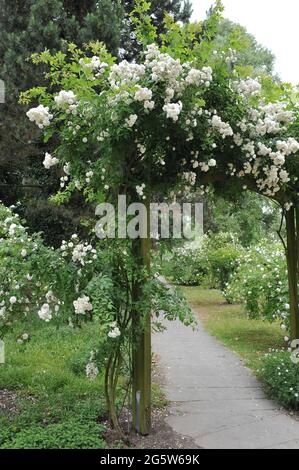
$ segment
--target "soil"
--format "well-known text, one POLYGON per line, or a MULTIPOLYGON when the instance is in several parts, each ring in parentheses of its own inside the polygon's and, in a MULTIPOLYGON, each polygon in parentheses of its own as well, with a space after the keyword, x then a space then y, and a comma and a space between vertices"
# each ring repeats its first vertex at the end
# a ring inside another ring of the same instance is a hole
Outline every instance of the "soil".
MULTIPOLYGON (((116 433, 110 428, 108 428, 105 439, 112 448, 118 447, 118 443, 122 448, 125 444, 125 448, 136 449, 195 449, 199 448, 192 440, 176 433, 173 430, 165 421, 168 415, 167 410, 154 409, 152 412, 152 432, 147 436, 136 435, 133 431, 127 432, 125 443, 121 441, 116 433)), ((131 427, 131 416, 124 421, 124 418, 120 420, 123 429, 127 426, 131 427)))
POLYGON ((158 413, 155 409, 152 414, 152 433, 148 436, 135 436, 132 440, 134 448, 139 449, 195 449, 199 448, 191 439, 180 435, 173 431, 173 430, 165 421, 168 414, 167 410, 163 412, 158 413))
POLYGON ((3 389, 5 390, 0 390, 0 410, 5 412, 8 413, 15 413, 19 410, 16 404, 17 402, 17 395, 10 391, 3 389))

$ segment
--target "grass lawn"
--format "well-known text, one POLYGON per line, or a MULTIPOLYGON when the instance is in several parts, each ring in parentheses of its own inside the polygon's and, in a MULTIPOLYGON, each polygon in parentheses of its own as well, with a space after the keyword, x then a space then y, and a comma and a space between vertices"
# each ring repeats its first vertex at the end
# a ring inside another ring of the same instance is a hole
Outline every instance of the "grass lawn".
MULTIPOLYGON (((18 323, 5 339, 6 363, 0 365, 0 449, 13 448, 61 448, 73 448, 78 449, 111 447, 111 437, 109 447, 105 441, 106 423, 107 415, 103 387, 103 370, 97 380, 87 380, 85 370, 92 350, 101 350, 101 341, 95 323, 86 324, 82 329, 73 329, 66 326, 58 329, 37 320, 35 325, 18 323), (16 338, 26 332, 30 332, 31 340, 23 345, 17 345, 16 338)), ((154 383, 152 389, 153 404, 154 408, 164 408, 166 403, 161 388, 154 383)), ((123 444, 117 440, 112 445, 118 447, 123 444)), ((103 349, 103 364, 105 360, 105 350, 103 349)), ((122 392, 118 404, 122 404, 122 392)))
POLYGON ((18 324, 12 332, 5 338, 6 356, 6 363, 0 366, 0 391, 7 390, 14 393, 10 395, 13 399, 6 400, 3 394, 0 406, 0 448, 100 448, 106 446, 103 436, 105 428, 100 422, 101 418, 105 413, 105 406, 103 396, 103 386, 101 376, 95 381, 88 380, 85 376, 85 366, 88 361, 91 350, 99 344, 96 330, 93 325, 86 325, 82 330, 75 330, 68 327, 64 327, 58 330, 54 327, 40 324, 34 328, 30 327, 31 339, 28 343, 21 345, 16 344, 16 336, 24 332, 25 325, 18 324))
POLYGON ((217 338, 226 346, 240 355, 244 360, 246 365, 256 371, 260 366, 259 358, 269 351, 270 348, 280 348, 285 346, 281 329, 277 323, 271 324, 262 320, 252 320, 247 318, 241 305, 228 305, 222 295, 218 290, 213 290, 200 287, 183 287, 182 289, 186 296, 189 303, 194 309, 202 320, 205 327, 209 333, 217 338))

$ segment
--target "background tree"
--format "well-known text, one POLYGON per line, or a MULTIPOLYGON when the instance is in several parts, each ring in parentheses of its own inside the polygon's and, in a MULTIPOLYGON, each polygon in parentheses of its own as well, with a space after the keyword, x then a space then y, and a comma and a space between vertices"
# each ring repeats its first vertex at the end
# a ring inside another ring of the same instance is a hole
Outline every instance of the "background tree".
POLYGON ((275 203, 264 197, 254 193, 249 192, 245 192, 235 200, 228 200, 221 195, 211 194, 209 195, 205 204, 204 229, 205 233, 210 232, 216 233, 229 231, 235 235, 240 243, 246 247, 258 243, 263 239, 274 239, 280 224, 281 215, 279 206, 275 203))
MULTIPOLYGON (((154 0, 151 2, 150 13, 151 17, 153 21, 153 23, 157 28, 160 33, 163 29, 163 20, 166 12, 172 14, 176 21, 189 22, 192 12, 192 6, 190 0, 154 0)), ((127 0, 123 2, 126 13, 130 14, 134 7, 135 1, 133 0, 127 0)))
POLYGON ((253 70, 255 74, 264 73, 273 74, 275 60, 275 56, 271 51, 260 44, 253 35, 248 32, 246 28, 228 19, 222 19, 219 24, 218 33, 215 39, 215 44, 216 48, 223 49, 228 45, 233 48, 238 52, 238 58, 236 64, 239 67, 244 67, 249 75, 253 70))

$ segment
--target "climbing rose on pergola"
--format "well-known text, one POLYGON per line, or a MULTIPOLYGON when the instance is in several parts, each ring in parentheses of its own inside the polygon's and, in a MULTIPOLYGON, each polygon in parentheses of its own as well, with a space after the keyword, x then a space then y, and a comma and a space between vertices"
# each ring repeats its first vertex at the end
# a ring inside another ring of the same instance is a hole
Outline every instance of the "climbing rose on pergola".
POLYGON ((88 201, 116 201, 117 194, 127 194, 130 201, 145 200, 156 194, 167 196, 172 192, 183 190, 191 192, 199 188, 204 193, 210 184, 223 185, 223 192, 228 187, 236 192, 249 189, 278 201, 287 217, 288 225, 288 257, 290 284, 291 325, 294 338, 299 331, 297 286, 298 274, 297 252, 294 247, 297 242, 295 215, 298 205, 299 143, 297 139, 299 126, 296 90, 281 87, 266 77, 256 78, 239 76, 234 66, 235 52, 230 49, 223 51, 213 50, 213 43, 200 34, 196 36, 193 26, 179 26, 167 18, 168 31, 154 42, 156 34, 147 16, 138 22, 136 18, 137 37, 145 44, 138 62, 119 61, 110 55, 103 44, 91 44, 86 53, 70 44, 69 55, 59 52, 53 55, 46 51, 33 57, 34 62, 49 64, 50 89, 37 88, 23 94, 23 102, 38 98, 38 106, 27 111, 28 118, 44 131, 45 141, 54 137, 58 145, 52 155, 46 153, 44 163, 48 169, 55 165, 62 166, 61 190, 56 197, 56 201, 66 201, 75 190, 81 191, 88 201))
POLYGON ((47 52, 41 54, 37 60, 53 64, 60 63, 61 71, 55 71, 54 79, 63 88, 52 96, 47 93, 41 93, 39 106, 28 111, 27 116, 43 130, 47 139, 53 135, 59 136, 59 143, 53 155, 46 153, 44 163, 46 169, 58 164, 65 170, 60 184, 68 195, 75 189, 82 190, 91 199, 97 200, 97 195, 102 192, 107 196, 123 187, 135 188, 137 196, 143 197, 148 189, 165 193, 179 187, 204 186, 207 182, 233 180, 237 186, 247 187, 281 202, 287 210, 298 201, 299 144, 296 139, 298 122, 298 108, 290 101, 267 102, 264 98, 260 81, 251 78, 237 79, 234 75, 230 78, 226 63, 221 56, 213 61, 213 67, 204 64, 196 56, 192 61, 184 62, 166 52, 162 52, 155 43, 145 47, 140 63, 121 62, 117 64, 103 47, 99 47, 99 55, 88 58, 76 49, 69 62, 66 56, 59 54, 52 56, 47 52))

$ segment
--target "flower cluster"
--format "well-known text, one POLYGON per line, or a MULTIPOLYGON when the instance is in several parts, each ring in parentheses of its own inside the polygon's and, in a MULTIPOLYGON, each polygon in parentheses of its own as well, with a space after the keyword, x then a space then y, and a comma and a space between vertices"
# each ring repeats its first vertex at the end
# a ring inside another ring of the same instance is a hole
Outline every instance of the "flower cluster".
POLYGON ((44 167, 47 169, 49 169, 54 166, 58 164, 59 162, 59 161, 56 157, 52 157, 52 155, 48 153, 46 153, 45 156, 43 163, 44 167))
POLYGON ((145 73, 145 66, 134 63, 130 63, 124 59, 120 64, 116 64, 112 66, 109 76, 109 82, 112 88, 120 88, 125 85, 133 85, 140 82, 145 73))
POLYGON ((87 313, 85 312, 89 312, 93 310, 93 307, 88 296, 82 296, 84 297, 80 297, 76 300, 73 303, 75 311, 76 314, 80 314, 83 315, 87 313))
POLYGON ((177 102, 179 103, 168 103, 164 105, 163 110, 166 114, 166 117, 173 120, 173 122, 176 122, 177 121, 182 110, 183 106, 181 101, 177 102))
POLYGON ((93 56, 92 58, 87 60, 82 58, 79 61, 79 63, 84 70, 88 69, 93 71, 96 72, 96 78, 100 77, 104 72, 108 66, 108 64, 100 59, 98 56, 93 56))
POLYGON ((28 116, 29 120, 33 122, 41 129, 50 125, 54 115, 49 112, 49 107, 46 107, 42 105, 39 105, 38 107, 30 109, 27 113, 27 118, 28 116))
POLYGON ((58 108, 65 110, 67 114, 71 114, 76 115, 77 111, 77 98, 73 91, 69 91, 61 90, 58 95, 54 97, 54 100, 58 108))
POLYGON ((68 107, 76 103, 77 99, 73 91, 69 91, 61 90, 58 95, 54 98, 54 100, 58 107, 63 108, 68 107))
POLYGON ((49 304, 45 303, 47 304, 43 304, 38 312, 38 315, 40 319, 46 321, 44 322, 48 322, 53 318, 51 309, 49 304))
POLYGON ((139 117, 135 114, 130 115, 126 120, 126 124, 130 127, 133 127, 135 124, 138 118, 139 117))
POLYGON ((109 338, 114 339, 118 338, 121 334, 121 332, 116 322, 112 322, 110 326, 111 330, 109 331, 108 336, 109 338))
POLYGON ((247 98, 253 96, 258 96, 261 92, 262 88, 260 82, 250 77, 246 78, 248 79, 238 81, 235 83, 235 87, 238 92, 242 95, 247 98))
POLYGON ((212 80, 213 79, 211 67, 203 67, 202 71, 197 69, 191 68, 191 69, 188 73, 187 77, 186 78, 186 83, 189 85, 194 85, 199 86, 203 85, 207 87, 209 87, 212 80))
POLYGON ((228 123, 222 121, 221 117, 215 114, 214 114, 212 118, 211 123, 212 127, 219 132, 223 139, 227 138, 225 137, 233 136, 233 131, 231 127, 228 123))
POLYGON ((94 262, 97 258, 97 252, 95 248, 91 244, 87 242, 81 242, 77 234, 73 234, 70 241, 63 241, 60 249, 64 258, 70 257, 74 263, 81 265, 83 267, 94 262))

